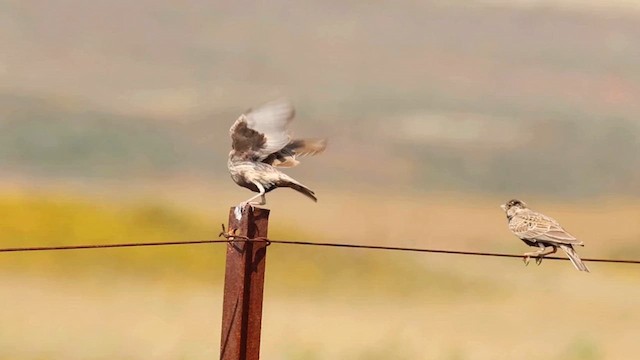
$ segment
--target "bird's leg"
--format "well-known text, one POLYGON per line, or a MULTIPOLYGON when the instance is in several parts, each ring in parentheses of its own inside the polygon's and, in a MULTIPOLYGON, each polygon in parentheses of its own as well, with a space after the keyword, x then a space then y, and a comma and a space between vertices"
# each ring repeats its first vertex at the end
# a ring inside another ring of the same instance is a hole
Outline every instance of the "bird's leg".
POLYGON ((546 250, 546 246, 542 243, 538 242, 537 244, 539 248, 540 249, 531 255, 536 257, 536 265, 538 265, 539 266, 542 260, 542 256, 541 254, 546 250))
POLYGON ((259 194, 248 200, 249 204, 254 205, 264 205, 266 204, 266 200, 265 193, 266 193, 265 189, 261 183, 257 182, 253 182, 259 190, 259 194), (252 202, 252 200, 256 199, 256 198, 260 197, 260 202, 252 202))
POLYGON ((550 251, 547 251, 547 247, 545 244, 538 242, 537 245, 538 245, 540 249, 536 251, 530 252, 525 253, 523 261, 527 266, 529 262, 531 257, 536 257, 536 264, 539 266, 544 256, 555 252, 557 250, 552 245, 550 251))
POLYGON ((539 254, 537 255, 536 262, 537 265, 540 265, 544 256, 552 254, 556 252, 558 247, 552 246, 547 247, 539 243, 542 249, 541 250, 539 254))
POLYGON ((539 243, 538 244, 541 248, 541 249, 537 251, 529 252, 524 253, 524 256, 523 261, 525 264, 526 267, 529 263, 531 257, 537 257, 543 250, 544 252, 544 245, 543 245, 539 243))
POLYGON ((253 203, 253 205, 265 205, 266 203, 266 198, 265 194, 261 194, 261 199, 259 203, 253 203))
POLYGON ((260 183, 253 181, 253 184, 255 184, 259 191, 259 193, 245 201, 241 202, 234 210, 235 215, 238 220, 240 220, 242 216, 242 211, 246 205, 250 205, 253 210, 255 205, 262 205, 266 204, 266 199, 265 194, 266 192, 264 188, 260 183), (262 200, 258 203, 252 201, 259 197, 262 200))

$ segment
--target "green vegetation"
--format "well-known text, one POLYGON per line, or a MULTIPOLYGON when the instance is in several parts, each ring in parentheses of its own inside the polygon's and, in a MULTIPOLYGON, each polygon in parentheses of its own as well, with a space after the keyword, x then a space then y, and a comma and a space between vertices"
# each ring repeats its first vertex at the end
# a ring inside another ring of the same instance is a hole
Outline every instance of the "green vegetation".
MULTIPOLYGON (((145 204, 130 206, 119 206, 92 202, 63 197, 7 196, 0 198, 0 242, 3 247, 113 243, 124 242, 151 242, 210 239, 215 232, 202 218, 166 206, 145 204)), ((0 266, 4 269, 22 272, 35 271, 42 272, 57 271, 78 275, 89 274, 96 271, 108 271, 123 272, 143 276, 184 276, 190 278, 204 278, 212 268, 223 265, 223 248, 211 245, 196 245, 192 246, 170 246, 162 247, 16 253, 5 254, 0 266)))

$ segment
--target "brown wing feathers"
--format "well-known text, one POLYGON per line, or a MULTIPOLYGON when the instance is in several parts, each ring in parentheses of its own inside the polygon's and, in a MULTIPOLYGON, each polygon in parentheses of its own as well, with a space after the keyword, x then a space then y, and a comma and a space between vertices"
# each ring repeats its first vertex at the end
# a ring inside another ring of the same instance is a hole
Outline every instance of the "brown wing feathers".
POLYGON ((234 127, 231 134, 232 142, 232 148, 237 152, 247 152, 251 151, 256 152, 260 150, 266 143, 265 135, 253 129, 249 128, 246 121, 239 121, 234 127))
POLYGON ((561 244, 582 245, 582 242, 574 237, 565 230, 553 219, 545 215, 531 211, 525 213, 516 215, 509 223, 510 228, 518 237, 531 240, 544 241, 561 244))

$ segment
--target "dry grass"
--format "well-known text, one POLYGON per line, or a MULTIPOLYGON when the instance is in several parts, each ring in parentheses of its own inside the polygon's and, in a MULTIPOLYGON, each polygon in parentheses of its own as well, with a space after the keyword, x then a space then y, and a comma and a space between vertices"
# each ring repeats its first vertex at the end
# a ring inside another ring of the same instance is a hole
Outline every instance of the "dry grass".
MULTIPOLYGON (((501 295, 495 296, 479 291, 464 291, 465 295, 433 296, 427 293, 412 297, 309 293, 294 295, 277 291, 267 285, 263 334, 263 359, 618 359, 633 358, 639 349, 637 343, 639 317, 632 300, 640 295, 638 281, 619 277, 613 271, 603 269, 587 278, 560 265, 525 269, 516 263, 489 269, 480 260, 464 263, 456 262, 450 267, 463 265, 466 270, 485 280, 489 278, 502 286, 501 295)), ((4 325, 0 338, 0 358, 13 359, 181 359, 205 359, 215 357, 218 351, 221 299, 220 286, 176 287, 170 284, 119 277, 99 276, 92 281, 41 277, 3 276, 0 288, 3 301, 0 313, 4 325)), ((372 283, 352 283, 356 287, 369 287, 372 283)))
MULTIPOLYGON (((640 286, 635 267, 591 264, 592 274, 578 273, 566 262, 545 261, 540 267, 525 267, 517 259, 491 259, 440 255, 384 253, 369 251, 272 246, 269 254, 264 319, 263 359, 632 359, 638 352, 638 314, 634 300, 640 296, 640 286)), ((25 265, 29 272, 5 265, 0 277, 0 318, 4 324, 0 336, 0 359, 204 359, 218 356, 222 268, 215 246, 134 252, 80 252, 53 257, 38 255, 25 265), (72 265, 59 268, 60 260, 72 265)), ((271 233, 273 237, 299 237, 375 243, 523 252, 525 246, 506 232, 503 216, 497 206, 502 199, 447 194, 394 197, 344 191, 333 192, 321 188, 317 206, 283 190, 270 196, 272 212, 271 233)), ((157 196, 154 201, 172 205, 137 207, 105 195, 110 201, 94 206, 80 199, 35 200, 26 195, 12 197, 12 207, 5 196, 3 213, 14 212, 0 220, 5 243, 10 218, 32 219, 28 226, 43 242, 52 239, 36 224, 46 224, 80 243, 90 230, 54 227, 56 216, 63 216, 103 233, 126 235, 124 223, 161 238, 217 232, 218 223, 226 220, 226 206, 247 194, 230 190, 209 203, 202 194, 213 194, 214 189, 194 184, 180 188, 164 184, 165 196, 157 196), (59 214, 37 217, 28 214, 46 201, 56 203, 59 214), (134 215, 150 207, 163 216, 144 216, 148 228, 134 215), (186 203, 199 205, 196 215, 178 209, 186 203), (212 216, 204 217, 202 210, 213 209, 212 216), (23 199, 21 209, 15 199, 23 199)), ((579 252, 584 256, 637 256, 640 208, 631 201, 602 199, 565 204, 524 199, 559 219, 588 245, 579 252)), ((156 191, 148 186, 146 192, 131 189, 141 199, 156 191)), ((3 254, 2 261, 11 263, 14 254, 3 254)), ((24 239, 37 240, 24 233, 24 239)), ((18 221, 12 222, 16 234, 18 221)))

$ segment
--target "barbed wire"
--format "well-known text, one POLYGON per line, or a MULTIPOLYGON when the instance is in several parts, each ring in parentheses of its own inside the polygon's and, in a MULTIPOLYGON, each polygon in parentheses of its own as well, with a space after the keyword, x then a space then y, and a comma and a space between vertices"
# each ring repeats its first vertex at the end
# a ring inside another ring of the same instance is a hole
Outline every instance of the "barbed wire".
MULTIPOLYGON (((241 242, 267 242, 267 245, 272 244, 328 247, 377 250, 390 251, 429 253, 459 255, 493 257, 514 258, 522 259, 524 255, 516 254, 489 252, 467 251, 443 249, 403 247, 358 244, 285 240, 278 240, 263 238, 249 238, 244 236, 228 234, 224 232, 220 234, 226 239, 180 241, 164 242, 150 242, 99 244, 92 244, 49 246, 19 247, 0 248, 0 253, 17 252, 56 251, 72 250, 95 249, 120 248, 137 247, 170 246, 202 244, 215 244, 241 242)), ((582 258, 583 261, 592 262, 608 263, 631 264, 640 264, 640 260, 611 259, 595 258, 582 258)), ((545 256, 544 260, 568 260, 567 258, 555 256, 545 256)))

